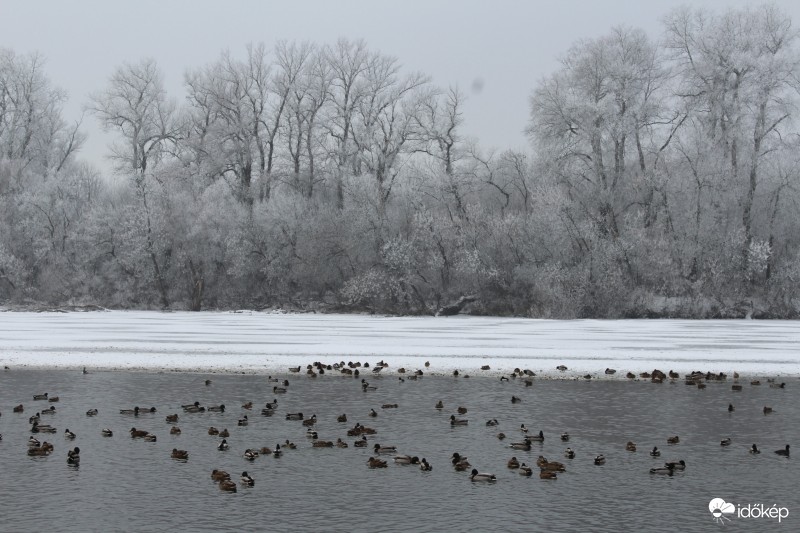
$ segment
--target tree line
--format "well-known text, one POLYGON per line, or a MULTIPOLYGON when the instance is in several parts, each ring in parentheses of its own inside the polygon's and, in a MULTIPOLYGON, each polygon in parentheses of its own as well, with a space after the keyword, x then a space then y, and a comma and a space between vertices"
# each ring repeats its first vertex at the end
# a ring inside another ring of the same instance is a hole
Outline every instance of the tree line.
POLYGON ((562 57, 560 67, 531 89, 528 151, 488 151, 462 133, 465 96, 457 87, 437 88, 426 74, 406 70, 396 58, 369 49, 365 42, 342 39, 332 44, 282 42, 249 46, 240 57, 225 51, 216 60, 184 73, 186 98, 180 103, 166 93, 162 72, 152 58, 121 65, 86 103, 87 120, 95 120, 116 139, 109 151, 114 175, 105 176, 79 153, 85 137, 80 125, 61 116, 66 95, 47 78, 42 57, 0 48, 0 303, 183 309, 273 308, 429 314, 460 300, 471 313, 544 317, 743 316, 796 317, 800 274, 797 173, 800 168, 800 133, 797 129, 800 53, 791 20, 772 5, 720 12, 680 8, 663 19, 663 35, 655 40, 634 27, 615 27, 603 37, 576 42, 562 57))

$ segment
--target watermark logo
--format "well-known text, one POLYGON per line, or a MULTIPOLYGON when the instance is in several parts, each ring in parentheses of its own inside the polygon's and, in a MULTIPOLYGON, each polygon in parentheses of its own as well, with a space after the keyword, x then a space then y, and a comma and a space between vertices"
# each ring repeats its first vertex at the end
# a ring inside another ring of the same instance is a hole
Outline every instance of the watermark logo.
POLYGON ((789 515, 789 510, 785 507, 780 507, 776 504, 769 506, 762 504, 750 504, 737 506, 720 498, 714 498, 709 503, 708 507, 713 516, 713 520, 719 524, 724 525, 733 518, 756 519, 776 519, 779 523, 789 515))

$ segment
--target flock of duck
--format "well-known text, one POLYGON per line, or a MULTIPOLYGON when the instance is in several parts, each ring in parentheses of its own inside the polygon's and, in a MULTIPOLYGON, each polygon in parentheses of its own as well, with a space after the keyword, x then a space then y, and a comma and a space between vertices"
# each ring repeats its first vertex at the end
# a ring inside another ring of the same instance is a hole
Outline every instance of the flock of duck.
MULTIPOLYGON (((433 467, 426 458, 399 453, 395 446, 370 443, 369 438, 378 434, 375 429, 357 423, 346 431, 347 436, 356 438, 352 445, 359 448, 369 448, 372 452, 365 465, 370 469, 387 468, 390 460, 395 464, 417 466, 422 472, 431 472, 433 467)), ((54 445, 37 437, 57 433, 58 429, 42 421, 57 414, 54 404, 60 401, 59 397, 43 393, 33 395, 33 402, 48 402, 51 406, 39 409, 28 419, 31 434, 27 443, 27 455, 34 457, 48 457, 54 452, 54 445)), ((312 448, 347 448, 351 445, 340 437, 336 441, 321 439, 316 427, 317 415, 306 416, 301 412, 286 412, 285 420, 300 422, 306 429, 306 436, 312 448)), ((337 372, 358 378, 371 367, 366 363, 337 363, 329 365, 316 362, 306 366, 306 375, 312 379, 327 373, 337 372)), ((465 456, 455 451, 450 459, 453 470, 469 472, 469 481, 495 483, 497 475, 474 468, 465 456)), ((213 469, 210 477, 224 492, 236 492, 238 486, 253 487, 256 481, 245 471, 240 472, 238 485, 225 470, 213 469)), ((297 450, 297 445, 287 439, 273 447, 246 448, 241 457, 246 461, 253 462, 260 456, 281 457, 285 450, 297 450)), ((520 438, 506 445, 511 450, 530 451, 535 443, 544 443, 544 431, 530 431, 523 423, 519 427, 520 438)), ((539 455, 535 464, 540 479, 553 480, 566 470, 566 464, 539 455)), ((708 381, 726 381, 727 375, 694 372, 684 377, 686 384, 703 388, 708 381)), ((196 402, 180 405, 184 415, 211 412, 226 413, 226 405, 202 405, 196 402)), ((653 475, 672 475, 686 469, 687 463, 682 458, 648 470, 653 475)), ((220 438, 216 446, 219 451, 229 451, 230 430, 210 426, 207 431, 208 435, 220 438)), ((507 467, 524 476, 532 476, 535 468, 513 456, 507 462, 507 467)), ((664 373, 656 370, 637 377, 657 383, 681 378, 676 372, 664 373)), ((157 413, 156 407, 143 408, 136 406, 119 410, 119 415, 136 418, 157 413)), ((499 376, 502 381, 521 379, 528 387, 536 373, 516 368, 512 374, 499 376)), ((470 420, 461 417, 469 410, 460 405, 449 418, 450 427, 467 426, 470 420)), ((290 380, 267 377, 275 395, 289 393, 290 380)), ((156 443, 158 437, 149 431, 134 427, 127 432, 133 438, 156 443)), ((170 434, 176 436, 181 434, 179 413, 165 415, 165 421, 170 427, 170 434)), ((79 468, 81 458, 79 446, 67 450, 66 462, 70 467, 79 468)), ((396 370, 399 381, 418 379, 425 374, 423 370, 409 372, 402 368, 396 370)), ((270 417, 277 414, 279 402, 275 399, 260 409, 260 415, 270 417)), ((178 461, 189 461, 188 450, 173 448, 169 458, 178 461)), ((378 388, 361 377, 360 388, 365 394, 378 388)), ((390 365, 381 361, 372 367, 371 374, 379 374, 390 365)), ((576 458, 575 450, 568 446, 564 451, 564 457, 570 461, 576 458)), ((790 444, 775 451, 776 455, 789 458, 790 444)), ((66 428, 63 433, 65 441, 74 441, 78 435, 66 428)), ((665 438, 668 446, 680 444, 680 437, 676 435, 665 438)), ((250 422, 246 413, 237 420, 237 427, 247 426, 250 422)), ((600 466, 607 462, 601 453, 593 458, 594 464, 600 466)), ((114 437, 114 431, 109 428, 100 428, 102 437, 114 437)), ((785 388, 786 384, 767 379, 770 388, 785 388)), ((637 445, 630 441, 625 444, 625 451, 637 452, 637 445)), ((734 373, 733 391, 741 390, 738 374, 734 373)), ((241 405, 242 411, 249 412, 254 408, 253 401, 241 405)), ((751 455, 762 453, 755 443, 747 449, 751 455)), ((655 458, 661 456, 661 450, 654 446, 648 454, 655 458)), ((719 442, 722 447, 732 446, 733 440, 727 437, 719 442)), ((347 414, 336 416, 337 423, 348 423, 347 414)), ((11 409, 15 413, 23 413, 25 408, 21 403, 11 409)), ((97 416, 99 410, 92 408, 85 412, 87 417, 97 416)), ((566 444, 571 440, 567 432, 560 434, 560 440, 566 444)), ((487 427, 498 426, 496 418, 485 421, 487 427)), ((397 409, 399 404, 383 404, 381 409, 397 409)), ((433 407, 440 411, 445 408, 441 399, 433 407)), ((301 373, 301 367, 290 367, 288 372, 301 373)), ((511 403, 518 403, 522 399, 512 394, 511 403)), ((501 441, 509 437, 502 432, 496 435, 501 441)), ((772 413, 772 409, 766 405, 763 410, 765 415, 772 413)), ((605 369, 605 375, 615 374, 615 369, 605 369)), ((372 408, 368 415, 374 417, 379 414, 372 408)), ((636 375, 628 372, 627 379, 637 379, 636 375)), ((732 413, 736 408, 730 403, 727 410, 732 413)), ((562 365, 556 369, 563 372, 568 368, 562 365)), ((761 385, 760 381, 751 381, 752 386, 761 385)), ((206 386, 213 384, 210 379, 205 381, 206 386)), ((452 375, 459 376, 459 371, 455 370, 452 375)), ((481 370, 489 370, 488 364, 481 370)))

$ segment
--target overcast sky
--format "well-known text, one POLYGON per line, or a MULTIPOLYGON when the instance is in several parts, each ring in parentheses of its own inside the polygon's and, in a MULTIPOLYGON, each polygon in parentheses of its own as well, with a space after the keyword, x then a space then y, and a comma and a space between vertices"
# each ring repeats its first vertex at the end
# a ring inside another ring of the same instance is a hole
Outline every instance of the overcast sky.
MULTIPOLYGON (((269 45, 280 39, 332 43, 339 37, 366 39, 370 49, 398 57, 406 69, 424 71, 440 86, 457 85, 469 95, 465 110, 465 133, 478 138, 484 147, 521 148, 528 146, 523 132, 528 116, 528 97, 538 80, 558 68, 558 60, 576 40, 604 35, 614 25, 625 24, 641 28, 654 38, 662 36, 661 17, 686 1, 672 0, 405 0, 390 2, 375 0, 234 1, 186 0, 51 0, 0 0, 0 45, 20 53, 41 52, 47 60, 46 71, 52 82, 68 91, 71 100, 65 110, 66 119, 78 118, 90 92, 102 90, 115 67, 125 61, 134 62, 145 57, 155 58, 163 70, 171 96, 183 99, 182 84, 185 70, 216 60, 223 48, 241 56, 247 43, 263 42, 269 45), (482 81, 482 91, 474 91, 476 79, 482 81)), ((106 168, 101 160, 110 141, 98 130, 94 118, 87 116, 84 122, 89 139, 82 155, 106 168)), ((719 11, 755 3, 741 0, 705 0, 690 3, 719 11)), ((783 0, 774 2, 800 25, 800 0, 783 0)))

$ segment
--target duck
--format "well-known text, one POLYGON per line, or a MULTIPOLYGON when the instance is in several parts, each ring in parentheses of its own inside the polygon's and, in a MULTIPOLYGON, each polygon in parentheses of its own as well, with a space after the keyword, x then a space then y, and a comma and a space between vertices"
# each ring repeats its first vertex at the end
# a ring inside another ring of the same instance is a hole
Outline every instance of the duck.
POLYGON ((781 456, 789 457, 790 453, 790 445, 788 444, 787 443, 784 449, 776 450, 774 453, 781 456))
POLYGON ((220 431, 218 436, 222 438, 226 438, 230 436, 230 434, 226 427, 221 431, 220 431))
POLYGON ((425 472, 429 472, 432 471, 432 466, 427 462, 426 458, 422 458, 420 462, 420 470, 425 472))
POLYGON ((68 451, 67 458, 67 464, 73 466, 79 466, 80 462, 80 448, 76 447, 68 451))
POLYGON ((347 448, 348 446, 349 445, 340 438, 338 438, 336 444, 337 447, 342 448, 347 448))
POLYGON ((730 403, 729 402, 728 408, 729 409, 727 409, 729 413, 734 411, 735 409, 735 407, 730 403))
POLYGON ((661 453, 656 446, 650 452, 650 456, 657 457, 658 457, 662 454, 661 453))
POLYGON ((250 449, 246 449, 244 453, 243 454, 243 458, 246 460, 252 461, 256 459, 258 456, 258 452, 256 452, 250 449))
POLYGON ((511 399, 511 403, 513 404, 520 403, 522 400, 518 397, 514 395, 512 395, 511 399))
POLYGON ((66 439, 68 439, 72 440, 76 438, 76 434, 68 429, 65 429, 65 433, 64 434, 66 439))
POLYGON ((376 457, 370 457, 367 462, 367 464, 370 468, 374 469, 375 468, 386 468, 387 466, 387 462, 376 457))
POLYGON ((317 432, 310 428, 309 428, 306 433, 306 437, 311 439, 315 440, 319 437, 318 436, 317 432))
POLYGON ((604 373, 608 375, 612 375, 616 373, 616 369, 608 368, 606 368, 604 372, 604 373))
POLYGON ((89 409, 86 413, 86 416, 95 416, 98 414, 98 410, 95 408, 91 408, 93 409, 89 409))
POLYGON ((466 407, 460 406, 457 409, 457 413, 463 415, 467 413, 468 411, 468 409, 466 407))
POLYGON ((279 380, 278 378, 274 378, 270 375, 267 380, 268 382, 277 383, 279 382, 279 380))
POLYGON ((184 450, 180 450, 174 447, 171 453, 171 457, 172 459, 183 460, 188 460, 188 455, 189 457, 188 451, 184 450))
POLYGON ((538 434, 539 435, 530 436, 526 436, 526 440, 530 441, 539 442, 543 442, 544 438, 543 431, 540 430, 538 434))
POLYGON ((236 483, 228 479, 229 480, 224 480, 220 481, 219 486, 220 490, 228 492, 237 492, 237 488, 236 483))
POLYGON ((504 440, 506 437, 505 433, 501 432, 496 435, 496 437, 500 440, 504 440))
POLYGON ((468 420, 466 419, 458 419, 454 416, 456 415, 451 415, 450 420, 450 425, 453 426, 464 426, 468 425, 468 420))
POLYGON ((539 474, 539 479, 552 480, 557 479, 557 474, 555 471, 541 470, 539 474))
POLYGON ((251 410, 253 406, 253 403, 254 402, 250 401, 245 403, 242 405, 242 408, 247 410, 251 410))
POLYGON ((295 367, 290 367, 288 368, 289 372, 295 373, 299 373, 301 369, 300 365, 295 367))
POLYGON ((225 410, 225 404, 221 404, 217 406, 210 406, 206 408, 207 411, 212 412, 224 412, 225 410))
POLYGON ((519 469, 519 474, 522 475, 527 476, 531 476, 533 471, 531 467, 530 467, 524 463, 522 463, 519 469))
POLYGON ((315 440, 312 445, 312 447, 317 448, 329 448, 334 447, 334 443, 331 441, 315 440))
POLYGON ((520 427, 520 431, 525 434, 529 433, 528 432, 528 428, 524 425, 526 424, 521 424, 520 427))
POLYGON ((237 423, 238 426, 247 426, 249 423, 247 415, 244 415, 243 418, 239 419, 237 423))
POLYGON ((219 430, 215 427, 211 426, 213 427, 209 427, 207 432, 208 434, 209 435, 214 436, 219 435, 219 430))
POLYGON ((44 409, 43 408, 40 412, 40 414, 44 415, 48 414, 50 415, 54 415, 56 412, 55 406, 51 406, 51 407, 44 409))
MULTIPOLYGON (((561 440, 565 442, 569 441, 570 437, 570 435, 566 432, 565 432, 561 434, 561 440)), ((543 435, 542 436, 543 438, 543 435)))
POLYGON ((567 448, 565 451, 565 457, 567 457, 569 459, 574 459, 575 455, 575 453, 571 448, 567 448))
POLYGON ((303 426, 308 427, 315 425, 316 423, 317 418, 315 414, 309 418, 302 421, 303 426))
POLYGON ((567 471, 564 464, 556 461, 550 461, 545 458, 541 456, 537 460, 537 465, 540 469, 550 471, 563 472, 567 471))
POLYGON ((354 446, 357 447, 367 447, 368 445, 367 437, 364 434, 361 439, 354 442, 354 446))
POLYGON ((567 370, 568 369, 567 366, 563 365, 559 365, 555 368, 558 370, 563 372, 567 370))
POLYGON ((765 415, 773 413, 773 409, 771 407, 765 406, 764 405, 763 412, 765 415))
POLYGON ((143 438, 149 433, 145 430, 137 430, 135 427, 130 429, 130 434, 132 438, 143 438))
POLYGON ((24 409, 22 404, 16 405, 18 406, 13 407, 12 411, 15 413, 19 413, 23 412, 24 409))
POLYGON ((530 442, 526 440, 527 441, 521 442, 512 443, 508 446, 512 449, 527 451, 531 451, 531 444, 530 442))
POLYGON ((214 469, 211 474, 211 478, 216 482, 220 482, 221 481, 230 479, 230 476, 226 471, 214 469))
POLYGON ((732 444, 732 440, 730 437, 724 438, 726 439, 721 440, 720 445, 726 447, 726 446, 730 446, 732 444))
POLYGON ((297 413, 287 413, 285 419, 288 420, 292 420, 296 421, 303 420, 303 415, 302 411, 297 413))
POLYGON ((40 414, 38 411, 37 413, 29 418, 29 423, 32 424, 38 423, 40 420, 40 414))
POLYGON ((28 440, 28 446, 31 447, 37 447, 41 446, 41 444, 39 440, 32 436, 30 436, 28 440))
POLYGON ((32 447, 27 450, 27 455, 32 456, 40 457, 44 456, 48 456, 51 452, 51 450, 42 446, 38 447, 32 447))
POLYGON ((756 443, 755 445, 754 443, 749 450, 749 453, 754 454, 760 454, 761 452, 757 447, 756 443))
POLYGON ((119 414, 139 416, 138 415, 141 409, 137 406, 132 409, 121 409, 119 414))
POLYGON ((176 413, 177 414, 167 415, 165 418, 166 422, 169 423, 173 423, 178 422, 178 414, 176 413))
POLYGON ((516 469, 520 467, 520 463, 516 457, 513 457, 507 461, 507 467, 510 469, 516 469))
POLYGON ((604 465, 606 461, 604 455, 600 454, 595 457, 594 462, 595 465, 604 465))
POLYGON ((461 466, 460 470, 464 470, 471 465, 465 456, 461 456, 458 452, 454 452, 451 458, 451 462, 458 471, 461 466))
POLYGON ((677 471, 677 470, 681 471, 685 470, 686 466, 686 464, 684 460, 680 460, 678 461, 669 462, 665 463, 666 468, 667 467, 677 471))
POLYGON ((679 436, 675 435, 677 436, 668 437, 667 439, 667 443, 670 444, 678 444, 680 441, 679 436))
POLYGON ((48 398, 48 402, 55 403, 60 401, 60 398, 57 396, 52 397, 48 398))
POLYGON ((626 445, 626 451, 635 452, 637 449, 636 444, 631 441, 628 441, 626 445))
POLYGON ((210 386, 212 384, 212 380, 210 379, 206 379, 204 382, 205 386, 210 386))
POLYGON ((378 415, 378 414, 374 409, 370 409, 370 414, 369 412, 368 416, 373 417, 377 417, 378 415))
POLYGON ((217 449, 220 451, 225 451, 229 449, 229 446, 226 439, 224 439, 218 444, 217 449))
POLYGON ((104 437, 111 437, 113 436, 113 432, 112 430, 108 428, 105 428, 101 430, 101 435, 104 437))
POLYGON ((287 389, 283 387, 275 386, 273 388, 273 393, 276 394, 283 394, 287 393, 287 389))
POLYGON ((674 468, 670 466, 664 466, 666 467, 662 467, 652 468, 649 470, 651 474, 669 475, 673 475, 674 471, 674 468))
POLYGON ((337 417, 337 422, 344 423, 348 422, 347 421, 347 417, 346 414, 342 414, 337 417))
MULTIPOLYGON (((281 456, 283 453, 280 443, 279 445, 278 443, 273 451, 272 455, 277 458, 281 456)), ((294 449, 290 446, 287 446, 288 449, 294 449)))
POLYGON ((444 405, 442 401, 440 400, 435 404, 435 408, 438 409, 443 409, 444 407, 444 405))
POLYGON ((286 439, 283 446, 287 449, 293 450, 296 449, 296 445, 292 442, 291 442, 287 439, 286 439))
POLYGON ((48 398, 48 393, 44 393, 42 394, 37 394, 33 395, 33 400, 37 401, 40 400, 47 400, 48 398))
POLYGON ((181 429, 177 426, 173 426, 172 428, 171 426, 170 433, 172 435, 177 435, 181 434, 181 429))
POLYGON ((243 471, 241 474, 240 481, 242 485, 251 487, 254 486, 254 479, 249 475, 247 471, 243 471))
POLYGON ((416 456, 401 455, 394 457, 395 464, 408 465, 415 465, 419 464, 419 458, 416 456))
POLYGON ((265 408, 268 409, 272 410, 277 408, 278 407, 278 403, 277 399, 275 399, 271 402, 268 402, 265 404, 265 408))
POLYGON ((376 443, 373 447, 376 454, 396 454, 396 446, 381 446, 380 444, 376 443))
POLYGON ((479 473, 478 469, 473 469, 469 477, 470 481, 475 482, 496 482, 496 475, 489 473, 479 473))
POLYGON ((157 440, 157 436, 153 434, 149 433, 148 433, 144 436, 144 440, 147 442, 156 442, 157 440))

